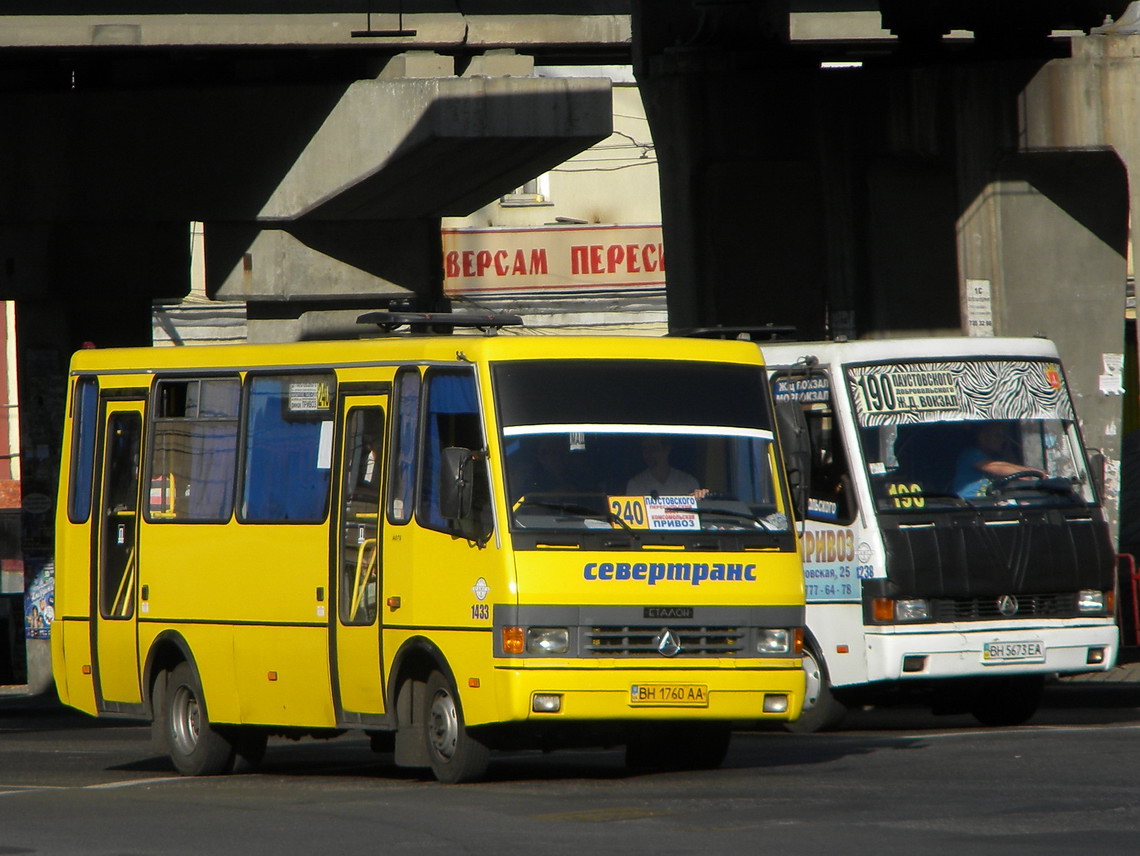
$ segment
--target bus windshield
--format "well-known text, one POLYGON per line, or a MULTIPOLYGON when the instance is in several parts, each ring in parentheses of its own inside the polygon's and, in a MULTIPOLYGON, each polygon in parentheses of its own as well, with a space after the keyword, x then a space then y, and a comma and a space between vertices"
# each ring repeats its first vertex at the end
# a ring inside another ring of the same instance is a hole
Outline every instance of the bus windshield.
POLYGON ((1064 381, 1056 364, 1023 360, 973 360, 967 361, 877 365, 848 368, 848 382, 859 427, 859 438, 877 508, 881 511, 910 512, 943 507, 1066 506, 1097 501, 1064 381))
POLYGON ((504 363, 494 368, 494 378, 499 406, 511 527, 516 529, 641 530, 678 533, 718 531, 789 532, 789 524, 760 368, 733 365, 718 368, 666 361, 558 361, 504 363))

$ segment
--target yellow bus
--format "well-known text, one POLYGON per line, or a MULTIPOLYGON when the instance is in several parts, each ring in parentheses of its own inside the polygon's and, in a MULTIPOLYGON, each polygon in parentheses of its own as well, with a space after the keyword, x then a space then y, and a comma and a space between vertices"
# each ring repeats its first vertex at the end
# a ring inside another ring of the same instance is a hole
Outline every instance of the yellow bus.
MULTIPOLYGON (((72 358, 57 520, 56 617, 52 632, 53 671, 61 700, 90 714, 151 720, 155 738, 183 775, 217 774, 263 757, 268 736, 326 736, 360 728, 400 766, 429 768, 445 783, 482 776, 494 749, 623 744, 633 766, 719 766, 735 724, 794 719, 802 706, 803 577, 760 356, 750 342, 492 335, 498 322, 458 315, 429 317, 436 325, 484 327, 486 335, 411 335, 332 342, 81 351, 72 358)), ((409 318, 367 315, 388 331, 409 318)))

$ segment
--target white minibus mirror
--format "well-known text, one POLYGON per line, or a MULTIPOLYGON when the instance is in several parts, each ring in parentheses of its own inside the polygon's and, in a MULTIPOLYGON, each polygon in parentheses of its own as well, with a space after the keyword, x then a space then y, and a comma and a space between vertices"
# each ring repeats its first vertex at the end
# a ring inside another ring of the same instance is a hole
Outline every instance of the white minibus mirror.
POLYGON ((811 475, 811 459, 810 436, 805 415, 799 402, 789 402, 776 404, 776 412, 779 437, 792 500, 797 518, 803 520, 806 516, 807 498, 811 475))
POLYGON ((1088 461, 1091 475, 1098 497, 1103 500, 1105 488, 1106 474, 1106 458, 1104 454, 1100 449, 1094 448, 1087 448, 1088 461))

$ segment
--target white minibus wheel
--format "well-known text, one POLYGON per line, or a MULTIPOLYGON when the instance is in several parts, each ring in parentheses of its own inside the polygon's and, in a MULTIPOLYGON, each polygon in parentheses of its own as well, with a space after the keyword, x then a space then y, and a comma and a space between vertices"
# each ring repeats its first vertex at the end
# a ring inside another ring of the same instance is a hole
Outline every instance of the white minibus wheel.
POLYGON ((812 733, 831 730, 837 727, 845 716, 847 709, 832 693, 824 661, 813 646, 805 644, 802 657, 803 667, 805 674, 805 694, 802 712, 798 719, 785 723, 786 730, 796 733, 812 733))

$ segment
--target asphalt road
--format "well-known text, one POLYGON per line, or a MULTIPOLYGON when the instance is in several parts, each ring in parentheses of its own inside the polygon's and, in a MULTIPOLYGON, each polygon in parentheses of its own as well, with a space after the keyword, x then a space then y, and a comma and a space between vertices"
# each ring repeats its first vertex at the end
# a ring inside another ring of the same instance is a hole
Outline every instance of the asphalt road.
POLYGON ((723 769, 696 773, 635 774, 625 770, 621 750, 497 755, 485 783, 449 787, 391 765, 389 756, 372 754, 364 737, 347 735, 332 741, 274 741, 259 772, 198 780, 182 778, 150 750, 148 727, 97 720, 53 706, 0 698, 0 854, 257 854, 454 853, 597 854, 609 853, 892 854, 1135 854, 1140 848, 1140 687, 1077 686, 1050 690, 1042 710, 1027 727, 999 730, 983 728, 967 717, 934 717, 916 708, 856 711, 835 734, 793 735, 781 731, 737 733, 723 769))

